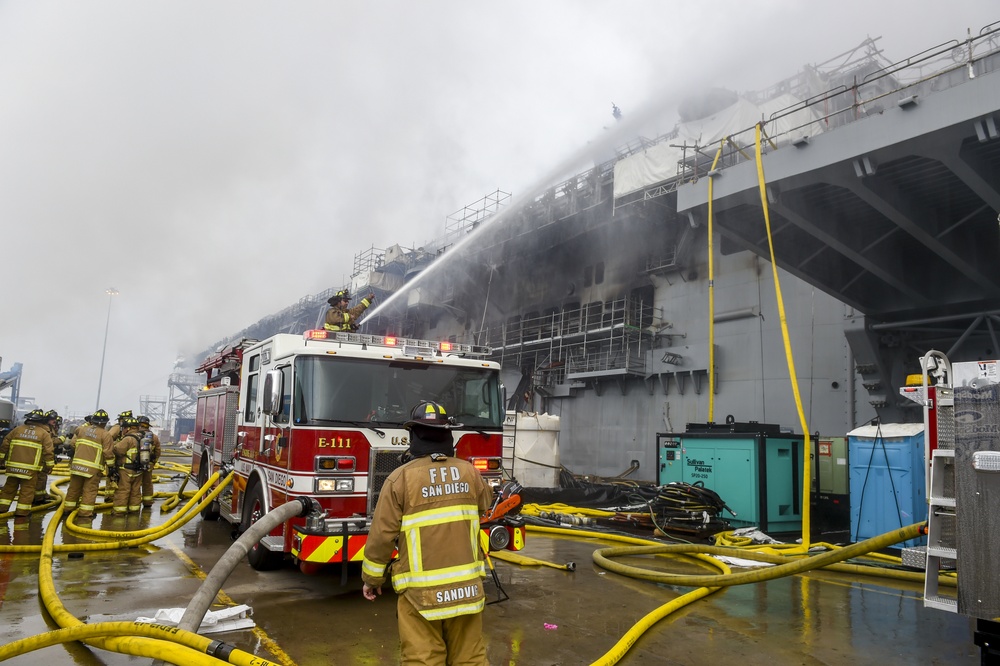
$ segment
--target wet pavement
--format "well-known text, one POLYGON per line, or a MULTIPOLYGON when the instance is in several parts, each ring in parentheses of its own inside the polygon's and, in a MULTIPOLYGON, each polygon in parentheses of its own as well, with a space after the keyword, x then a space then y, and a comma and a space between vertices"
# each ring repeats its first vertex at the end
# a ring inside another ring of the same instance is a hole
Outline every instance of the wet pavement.
MULTIPOLYGON (((701 665, 738 660, 742 666, 786 664, 979 664, 979 651, 973 644, 973 625, 967 617, 923 608, 919 586, 881 579, 863 579, 822 572, 725 589, 700 600, 657 623, 639 639, 619 664, 701 665)), ((622 577, 592 565, 591 552, 604 544, 530 532, 525 554, 554 563, 577 562, 574 572, 496 562, 498 576, 510 600, 488 605, 483 616, 490 664, 498 665, 586 665, 600 658, 645 614, 689 590, 622 577)), ((342 587, 339 569, 308 577, 290 565, 274 572, 256 572, 243 562, 224 585, 224 602, 251 605, 257 629, 209 635, 271 661, 292 664, 379 664, 399 662, 394 595, 389 591, 373 603, 362 599, 359 572, 352 567, 347 585, 342 587)), ((224 522, 203 522, 200 517, 149 546, 109 552, 56 553, 53 568, 58 594, 68 610, 87 623, 150 617, 160 608, 185 608, 205 575, 231 544, 231 526, 224 522)), ((38 555, 1 553, 0 558, 0 642, 5 643, 57 628, 38 600, 38 555)), ((9 664, 129 664, 150 661, 72 643, 51 647, 8 660, 9 664)), ((49 514, 22 521, 7 520, 0 543, 39 543, 49 514)), ((100 513, 92 526, 105 529, 137 529, 166 520, 158 505, 126 524, 100 513)), ((56 543, 90 542, 63 531, 56 543)), ((496 587, 488 577, 486 587, 492 601, 496 587)))

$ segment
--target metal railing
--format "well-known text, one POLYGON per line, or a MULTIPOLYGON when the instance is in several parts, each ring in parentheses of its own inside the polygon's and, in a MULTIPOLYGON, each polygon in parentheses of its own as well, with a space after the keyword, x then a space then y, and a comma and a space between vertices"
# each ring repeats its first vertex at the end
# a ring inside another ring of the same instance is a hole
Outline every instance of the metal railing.
POLYGON ((549 386, 565 382, 567 373, 624 371, 625 374, 644 375, 646 371, 645 351, 653 345, 653 327, 660 317, 659 310, 639 299, 621 298, 606 302, 596 302, 537 315, 529 314, 523 317, 514 317, 501 324, 484 329, 480 337, 492 350, 490 358, 502 363, 512 361, 523 367, 533 367, 537 385, 549 386))
MULTIPOLYGON (((934 92, 954 87, 983 74, 1000 69, 1000 21, 984 27, 979 33, 964 40, 951 40, 895 63, 889 63, 875 51, 845 74, 850 80, 777 111, 761 119, 760 125, 770 150, 799 137, 817 134, 880 113, 890 106, 902 104, 934 92), (792 122, 778 131, 779 121, 792 122), (809 118, 800 122, 804 115, 809 118)), ((756 125, 735 132, 724 138, 724 147, 717 168, 724 168, 753 159, 756 125)), ((717 145, 710 148, 702 147, 697 157, 683 160, 678 180, 685 182, 705 175, 717 149, 717 145)))

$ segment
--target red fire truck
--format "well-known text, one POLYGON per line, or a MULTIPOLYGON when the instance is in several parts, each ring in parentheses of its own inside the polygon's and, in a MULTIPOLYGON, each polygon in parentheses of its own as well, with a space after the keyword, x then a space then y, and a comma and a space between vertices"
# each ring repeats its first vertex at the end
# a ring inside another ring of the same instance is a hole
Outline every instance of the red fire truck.
MULTIPOLYGON (((402 455, 408 447, 408 433, 403 426, 415 404, 426 400, 438 402, 461 424, 455 428, 456 455, 470 461, 496 489, 498 504, 505 504, 502 459, 504 396, 497 363, 483 360, 487 348, 470 345, 311 329, 303 335, 278 334, 262 341, 243 340, 206 359, 197 370, 207 376, 207 386, 198 396, 191 475, 203 486, 213 472, 231 466, 236 474, 234 481, 202 515, 207 519, 224 518, 243 532, 270 509, 300 497, 314 498, 322 510, 290 520, 266 536, 249 552, 250 565, 259 570, 276 567, 289 554, 305 573, 313 573, 325 564, 361 561, 376 501, 386 477, 404 462, 402 455)), ((483 525, 493 550, 524 548, 524 525, 515 517, 509 515, 483 525)))

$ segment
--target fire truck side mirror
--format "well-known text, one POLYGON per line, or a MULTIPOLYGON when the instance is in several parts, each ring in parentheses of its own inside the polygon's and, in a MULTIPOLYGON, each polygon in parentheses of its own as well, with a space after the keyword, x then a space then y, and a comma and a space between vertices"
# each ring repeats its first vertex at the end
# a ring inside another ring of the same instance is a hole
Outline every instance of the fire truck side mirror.
POLYGON ((273 370, 266 373, 264 379, 262 401, 262 411, 267 414, 271 415, 280 414, 282 410, 282 401, 283 397, 282 384, 282 374, 280 370, 273 370))

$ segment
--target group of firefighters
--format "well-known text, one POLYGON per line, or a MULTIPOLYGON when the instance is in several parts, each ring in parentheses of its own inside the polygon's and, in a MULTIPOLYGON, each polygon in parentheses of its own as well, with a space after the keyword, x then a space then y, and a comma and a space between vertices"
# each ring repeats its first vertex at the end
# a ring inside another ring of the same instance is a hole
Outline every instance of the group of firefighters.
POLYGON ((9 421, 0 418, 0 471, 5 471, 7 479, 0 493, 0 514, 13 510, 16 517, 29 515, 33 504, 56 499, 47 493, 48 474, 54 469, 56 447, 64 447, 73 452, 69 465, 70 481, 65 498, 66 513, 78 508, 78 518, 93 518, 101 479, 106 476, 110 484, 116 484, 113 497, 113 512, 117 515, 138 512, 144 507, 151 507, 154 499, 153 468, 161 454, 161 444, 157 435, 151 431, 150 419, 145 416, 134 417, 131 410, 120 412, 116 423, 109 428, 110 416, 102 408, 87 417, 69 438, 60 436, 62 418, 53 410, 35 409, 25 416, 24 423, 12 429, 9 421))

